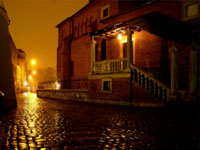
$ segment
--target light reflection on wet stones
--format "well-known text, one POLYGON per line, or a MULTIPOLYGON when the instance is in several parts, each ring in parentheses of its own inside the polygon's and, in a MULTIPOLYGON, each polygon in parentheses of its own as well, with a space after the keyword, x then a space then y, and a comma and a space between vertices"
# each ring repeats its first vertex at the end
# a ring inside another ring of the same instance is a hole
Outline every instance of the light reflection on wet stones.
MULTIPOLYGON (((185 147, 178 144, 173 145, 174 136, 184 139, 185 138, 177 136, 176 132, 179 128, 179 123, 175 120, 162 118, 161 111, 160 110, 142 109, 132 110, 122 107, 115 107, 104 105, 100 105, 90 104, 62 101, 27 98, 21 96, 18 99, 18 109, 4 116, 0 119, 0 146, 3 150, 6 149, 55 149, 53 150, 62 149, 101 149, 115 150, 119 149, 130 150, 161 150, 159 149, 165 150, 185 147)), ((198 140, 195 128, 194 123, 187 124, 187 129, 191 129, 193 132, 187 135, 189 140, 186 144, 185 148, 188 148, 188 144, 190 150, 199 148, 195 144, 198 140)), ((186 122, 182 120, 182 126, 186 122)), ((186 129, 183 126, 182 129, 186 129)))

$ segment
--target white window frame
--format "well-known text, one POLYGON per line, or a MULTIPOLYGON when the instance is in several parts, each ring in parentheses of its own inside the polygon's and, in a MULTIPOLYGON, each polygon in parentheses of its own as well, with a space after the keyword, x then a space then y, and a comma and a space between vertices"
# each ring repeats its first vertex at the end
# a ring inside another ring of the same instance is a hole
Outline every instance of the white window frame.
POLYGON ((200 10, 198 9, 198 14, 193 16, 187 17, 186 14, 186 7, 188 7, 190 5, 194 5, 195 4, 199 5, 198 7, 200 7, 200 4, 200 2, 196 2, 192 1, 194 2, 187 2, 183 3, 182 8, 183 12, 182 10, 182 17, 184 21, 185 21, 197 18, 198 17, 200 17, 200 10))
POLYGON ((112 93, 112 78, 104 78, 103 77, 101 86, 102 92, 107 93, 112 93), (105 91, 104 88, 104 82, 106 82, 106 81, 110 82, 110 90, 109 91, 105 91))
POLYGON ((109 4, 101 8, 101 20, 108 18, 110 15, 110 5, 109 4), (104 17, 103 15, 103 11, 106 9, 108 9, 108 16, 104 17))

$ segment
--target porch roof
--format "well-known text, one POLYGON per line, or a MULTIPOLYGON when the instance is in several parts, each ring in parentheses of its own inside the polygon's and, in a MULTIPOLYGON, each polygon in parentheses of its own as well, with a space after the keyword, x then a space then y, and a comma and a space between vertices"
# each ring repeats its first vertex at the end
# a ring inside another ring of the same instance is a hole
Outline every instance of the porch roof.
POLYGON ((126 22, 112 25, 100 30, 93 32, 90 33, 91 36, 96 36, 100 35, 107 34, 107 35, 117 33, 121 31, 127 29, 125 28, 130 28, 137 31, 145 30, 150 33, 154 34, 170 41, 173 41, 187 44, 187 43, 191 42, 192 38, 191 31, 192 31, 190 26, 184 22, 180 21, 165 15, 156 12, 152 12, 136 18, 134 18, 126 22))

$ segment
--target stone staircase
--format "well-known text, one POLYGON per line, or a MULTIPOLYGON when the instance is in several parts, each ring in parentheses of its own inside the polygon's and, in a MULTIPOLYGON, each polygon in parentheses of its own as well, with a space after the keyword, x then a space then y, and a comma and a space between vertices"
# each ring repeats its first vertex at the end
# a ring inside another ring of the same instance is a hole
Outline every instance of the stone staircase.
MULTIPOLYGON (((146 95, 147 99, 147 100, 142 103, 152 103, 156 104, 157 103, 161 103, 165 104, 168 101, 170 93, 170 89, 161 82, 156 79, 151 75, 145 71, 132 64, 131 67, 132 82, 134 86, 138 87, 136 88, 141 88, 139 89, 140 91, 142 90, 144 95, 146 95), (151 100, 148 100, 149 99, 151 100)), ((141 94, 140 96, 142 96, 141 94)))

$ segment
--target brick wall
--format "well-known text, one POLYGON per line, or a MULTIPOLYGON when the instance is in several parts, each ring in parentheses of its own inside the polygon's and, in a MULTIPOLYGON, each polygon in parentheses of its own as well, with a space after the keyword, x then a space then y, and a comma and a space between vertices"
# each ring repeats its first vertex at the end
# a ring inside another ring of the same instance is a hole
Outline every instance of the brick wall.
POLYGON ((97 21, 97 27, 99 30, 99 22, 101 19, 101 8, 102 8, 107 5, 111 6, 110 7, 110 16, 114 15, 118 13, 118 1, 114 0, 115 1, 106 0, 102 0, 104 1, 95 1, 90 4, 90 5, 83 9, 78 13, 73 16, 74 24, 75 33, 74 34, 74 38, 76 38, 82 35, 83 34, 91 32, 90 26, 93 22, 97 21))
POLYGON ((81 78, 87 78, 88 74, 90 70, 90 46, 91 48, 90 37, 88 36, 82 36, 81 38, 77 38, 77 39, 72 41, 71 46, 71 59, 73 66, 72 78, 76 79, 76 78, 80 79, 81 78))
POLYGON ((151 68, 156 68, 160 67, 160 62, 162 47, 161 48, 162 40, 162 39, 155 35, 149 33, 145 31, 140 31, 142 32, 135 32, 136 48, 135 46, 137 53, 137 63, 136 63, 139 67, 144 68, 145 68, 149 71, 151 71, 151 68))
POLYGON ((161 0, 157 2, 139 9, 133 10, 135 11, 131 11, 128 13, 126 13, 117 17, 111 18, 113 19, 108 20, 104 23, 101 23, 99 26, 99 28, 103 28, 109 25, 127 21, 133 18, 140 17, 138 16, 144 15, 151 12, 158 12, 165 15, 172 17, 176 19, 181 20, 182 14, 182 10, 181 12, 182 7, 182 3, 178 1, 169 1, 161 0))
MULTIPOLYGON (((72 88, 87 88, 87 82, 85 81, 90 71, 90 44, 91 40, 87 33, 91 32, 91 27, 96 29, 96 30, 107 27, 112 24, 118 23, 125 22, 129 20, 154 11, 171 17, 176 19, 181 20, 182 12, 182 3, 179 1, 169 1, 161 0, 153 4, 130 12, 111 19, 105 20, 103 23, 101 20, 101 8, 108 4, 110 5, 110 16, 116 15, 119 11, 119 5, 117 0, 112 1, 108 0, 102 1, 95 1, 72 16, 74 32, 73 35, 73 40, 71 43, 71 59, 70 61, 72 85, 72 88)), ((170 53, 167 51, 170 46, 170 42, 157 36, 152 34, 145 31, 140 32, 135 32, 135 56, 136 65, 144 69, 155 76, 158 79, 163 81, 164 83, 169 84, 170 79, 169 75, 170 67, 170 53)), ((181 77, 179 82, 188 80, 188 75, 185 75, 187 70, 187 64, 186 57, 188 54, 186 50, 184 50, 185 45, 180 45, 179 62, 179 74, 185 74, 181 77)), ((69 35, 71 32, 71 29, 70 19, 60 25, 59 30, 59 46, 60 52, 64 51, 64 43, 62 39, 69 35)), ((107 40, 107 59, 115 59, 119 58, 119 43, 116 39, 107 40)), ((98 48, 96 51, 96 57, 97 61, 101 61, 101 40, 98 39, 98 48)), ((62 59, 58 56, 59 61, 58 64, 58 71, 63 74, 62 68, 66 66, 63 60, 67 58, 62 59)), ((183 87, 187 87, 187 83, 184 83, 183 87)))
POLYGON ((99 79, 89 80, 88 90, 89 92, 88 94, 90 99, 98 99, 118 101, 129 101, 129 97, 130 95, 129 91, 130 87, 130 79, 126 78, 122 78, 120 79, 113 79, 112 84, 112 93, 103 93, 101 90, 102 87, 101 86, 102 83, 101 79, 99 79))
POLYGON ((108 40, 106 42, 106 49, 107 55, 106 53, 107 57, 106 59, 108 60, 117 59, 121 58, 120 57, 120 44, 118 39, 116 38, 108 40))
POLYGON ((72 23, 70 19, 65 20, 63 23, 59 25, 59 35, 58 42, 57 57, 57 78, 61 83, 61 88, 63 89, 67 89, 71 88, 70 74, 71 70, 70 65, 71 60, 70 53, 70 43, 72 31, 72 23))

